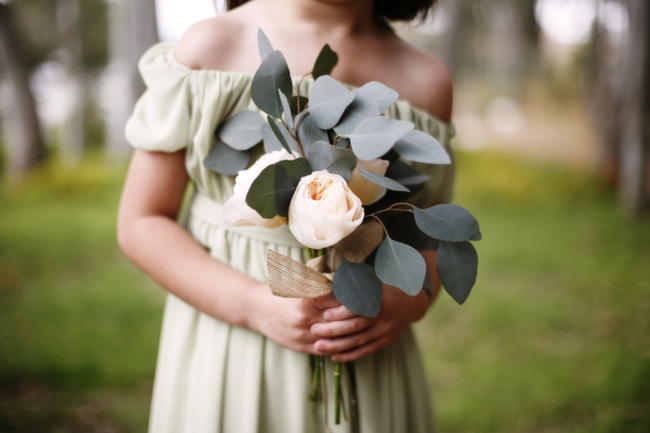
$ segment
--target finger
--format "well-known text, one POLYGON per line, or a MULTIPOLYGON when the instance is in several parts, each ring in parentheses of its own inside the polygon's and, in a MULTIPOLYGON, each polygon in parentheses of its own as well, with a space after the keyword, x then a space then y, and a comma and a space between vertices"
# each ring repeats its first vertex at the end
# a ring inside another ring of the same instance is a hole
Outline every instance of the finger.
POLYGON ((311 326, 311 332, 314 336, 322 338, 335 338, 352 334, 359 332, 371 326, 374 322, 370 319, 360 316, 353 317, 355 318, 340 321, 328 322, 322 322, 316 323, 311 326))
POLYGON ((387 336, 382 336, 371 341, 366 344, 348 351, 332 355, 331 360, 335 362, 346 362, 358 360, 371 355, 388 345, 391 339, 387 336))
POLYGON ((332 292, 331 293, 315 298, 311 300, 316 309, 325 310, 331 308, 337 307, 341 305, 339 301, 335 297, 332 292))
POLYGON ((314 343, 314 348, 320 353, 326 355, 332 355, 353 350, 358 347, 366 344, 380 337, 380 335, 374 327, 370 328, 360 332, 342 337, 331 339, 320 339, 314 343))
POLYGON ((358 315, 349 310, 345 305, 339 305, 339 306, 328 309, 323 312, 323 319, 327 321, 333 321, 344 320, 352 318, 358 315))

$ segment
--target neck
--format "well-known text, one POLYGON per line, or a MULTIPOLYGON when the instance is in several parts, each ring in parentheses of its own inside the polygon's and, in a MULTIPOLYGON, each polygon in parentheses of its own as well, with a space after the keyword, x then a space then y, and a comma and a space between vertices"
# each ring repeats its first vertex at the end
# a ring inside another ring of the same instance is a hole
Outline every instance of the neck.
POLYGON ((373 12, 373 0, 256 0, 266 5, 271 10, 276 11, 277 20, 282 20, 281 24, 294 26, 298 23, 307 23, 319 30, 327 31, 329 33, 336 32, 342 35, 366 33, 376 31, 379 26, 373 12))

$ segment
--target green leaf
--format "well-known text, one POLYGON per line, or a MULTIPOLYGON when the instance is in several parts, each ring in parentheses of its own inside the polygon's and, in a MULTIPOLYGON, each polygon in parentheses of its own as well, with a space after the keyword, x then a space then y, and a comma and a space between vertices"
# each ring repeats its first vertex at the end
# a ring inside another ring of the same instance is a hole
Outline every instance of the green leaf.
POLYGON ((262 62, 268 55, 274 51, 273 47, 269 40, 260 27, 258 30, 257 37, 258 47, 260 55, 262 62))
POLYGON ((329 172, 341 175, 344 179, 349 180, 351 174, 356 165, 357 160, 351 151, 333 146, 324 141, 317 141, 310 146, 307 155, 311 167, 313 171, 324 170, 328 170, 329 172))
POLYGON ((282 91, 287 98, 291 98, 293 85, 287 64, 285 59, 281 52, 277 51, 273 51, 265 57, 253 78, 251 86, 251 96, 256 105, 265 112, 277 118, 281 117, 283 110, 282 104, 278 96, 278 90, 282 91))
POLYGON ((267 120, 273 134, 285 150, 290 153, 292 152, 291 148, 288 142, 280 128, 282 125, 278 126, 274 118, 267 116, 267 120))
POLYGON ((235 114, 229 118, 223 123, 218 132, 219 138, 235 150, 246 150, 254 146, 262 140, 261 127, 264 122, 260 115, 256 112, 251 110, 245 110, 235 114))
POLYGON ((459 304, 463 304, 469 295, 476 281, 478 266, 478 256, 476 250, 470 242, 441 242, 436 257, 437 269, 441 279, 443 286, 449 295, 459 304))
POLYGON ((297 185, 302 177, 311 173, 311 169, 307 160, 303 158, 297 158, 290 160, 286 160, 270 165, 264 169, 252 183, 246 197, 246 203, 260 214, 264 218, 272 218, 278 215, 283 216, 288 216, 288 211, 289 203, 297 185))
POLYGON ((370 99, 374 101, 380 113, 384 113, 397 99, 399 95, 396 91, 381 83, 376 81, 371 81, 359 88, 356 92, 358 97, 365 99, 370 99))
POLYGON ((291 109, 287 97, 278 89, 278 95, 280 99, 283 109, 283 118, 289 128, 292 129, 294 128, 294 123, 291 109))
POLYGON ((336 52, 334 52, 328 44, 325 44, 318 55, 313 67, 312 71, 312 75, 314 79, 318 79, 321 75, 329 75, 338 62, 338 56, 336 52))
POLYGON ((381 281, 378 279, 372 266, 364 263, 355 263, 344 261, 337 269, 334 275, 332 284, 333 292, 337 300, 347 307, 352 313, 368 317, 377 317, 381 308, 382 286, 381 281))
POLYGON ((325 130, 333 128, 337 124, 346 108, 351 104, 355 97, 354 93, 346 88, 344 85, 327 75, 323 75, 315 81, 310 92, 308 109, 311 116, 318 127, 325 130))
POLYGON ((371 117, 376 117, 385 112, 394 102, 398 96, 397 92, 381 83, 374 81, 366 84, 359 88, 354 90, 355 98, 353 102, 347 109, 339 122, 334 129, 339 134, 348 134, 352 132, 356 126, 364 120, 371 117))
POLYGON ((415 186, 420 185, 429 180, 429 176, 420 173, 412 166, 400 160, 391 162, 386 173, 386 176, 406 186, 415 186))
POLYGON ((395 191, 406 192, 411 192, 408 188, 392 179, 364 169, 358 166, 359 173, 365 178, 376 184, 381 186, 389 190, 395 191))
POLYGON ((438 164, 442 165, 451 163, 450 157, 438 140, 428 134, 418 130, 412 130, 407 134, 396 142, 393 148, 399 155, 405 159, 417 162, 432 164, 438 164))
POLYGON ((417 295, 423 286, 426 272, 426 267, 425 262, 421 254, 409 245, 394 240, 387 236, 379 247, 376 254, 374 264, 376 275, 383 283, 398 287, 406 293, 412 296, 417 295))
POLYGON ((382 116, 383 117, 375 117, 366 119, 357 125, 352 133, 347 135, 351 142, 351 146, 353 151, 358 158, 364 160, 371 160, 380 157, 389 151, 397 141, 413 129, 414 125, 409 122, 401 121, 382 116))
MULTIPOLYGON (((270 124, 266 121, 261 128, 261 132, 263 139, 264 145, 264 149, 266 153, 284 148, 282 144, 276 135, 273 131, 270 124)), ((297 151, 297 144, 284 125, 275 123, 280 131, 285 141, 291 149, 293 151, 297 151)))
POLYGON ((250 157, 249 152, 236 150, 232 148, 222 141, 217 138, 214 143, 209 153, 203 162, 204 166, 210 170, 225 175, 235 175, 241 170, 245 169, 249 163, 250 157))
POLYGON ((326 130, 320 129, 314 122, 312 118, 308 115, 299 124, 297 134, 300 141, 304 148, 308 153, 308 150, 312 144, 317 141, 324 141, 328 142, 329 138, 326 130))
POLYGON ((436 239, 449 242, 458 242, 472 240, 481 240, 481 234, 478 222, 470 212, 460 206, 452 204, 440 204, 424 209, 414 208, 414 214, 416 223, 419 229, 428 235, 436 239))

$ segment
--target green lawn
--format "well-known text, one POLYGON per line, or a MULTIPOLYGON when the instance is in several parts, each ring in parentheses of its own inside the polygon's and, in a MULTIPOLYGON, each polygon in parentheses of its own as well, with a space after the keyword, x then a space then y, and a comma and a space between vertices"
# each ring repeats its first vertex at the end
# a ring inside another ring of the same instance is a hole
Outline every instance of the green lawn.
MULTIPOLYGON (((484 240, 476 244, 481 258, 477 288, 462 308, 443 293, 418 331, 435 399, 436 414, 441 432, 559 432, 650 432, 650 220, 631 220, 617 212, 612 194, 599 188, 590 174, 491 153, 460 154, 457 202, 472 210, 481 222, 484 240)), ((35 174, 20 186, 4 187, 0 193, 0 432, 145 432, 164 294, 121 256, 115 245, 114 221, 123 170, 111 170, 92 160, 77 170, 49 167, 35 174)))

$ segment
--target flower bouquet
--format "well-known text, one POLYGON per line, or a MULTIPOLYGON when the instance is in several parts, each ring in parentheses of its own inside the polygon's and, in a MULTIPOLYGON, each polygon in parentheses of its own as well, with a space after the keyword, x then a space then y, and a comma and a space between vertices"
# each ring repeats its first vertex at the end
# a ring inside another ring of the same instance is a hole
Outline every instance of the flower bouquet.
MULTIPOLYGON (((234 226, 252 225, 272 228, 286 224, 297 241, 305 247, 307 263, 298 262, 270 249, 267 255, 268 284, 276 295, 292 297, 316 297, 332 292, 337 299, 355 314, 376 318, 380 310, 383 284, 395 286, 414 297, 427 285, 427 271, 424 258, 413 246, 393 238, 383 217, 391 213, 410 214, 413 231, 430 238, 437 253, 436 266, 444 288, 455 301, 463 304, 476 281, 478 256, 471 242, 481 238, 478 222, 466 209, 453 204, 439 204, 422 209, 408 202, 410 194, 429 180, 408 162, 441 165, 451 163, 449 155, 435 138, 414 128, 414 124, 382 115, 398 98, 398 93, 375 80, 352 90, 329 75, 338 61, 338 55, 326 44, 320 52, 310 73, 314 81, 308 96, 296 93, 286 61, 281 52, 274 49, 261 29, 257 35, 262 62, 251 82, 251 98, 266 117, 253 110, 240 111, 229 118, 215 131, 215 142, 203 165, 219 174, 236 175, 233 195, 224 204, 223 221, 234 226), (261 141, 266 152, 249 167, 252 150, 261 141)), ((336 422, 339 423, 341 364, 335 363, 336 422)), ((312 397, 317 396, 322 370, 320 360, 315 363, 312 397)))

